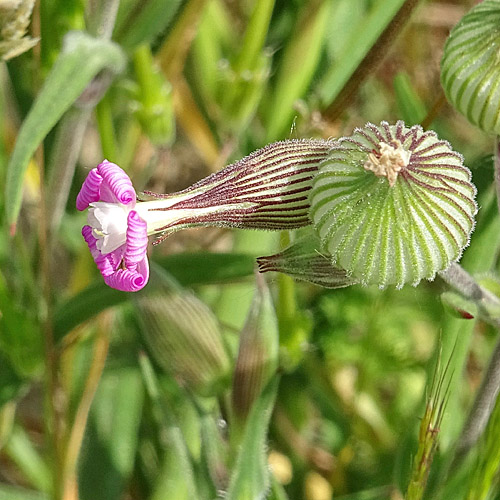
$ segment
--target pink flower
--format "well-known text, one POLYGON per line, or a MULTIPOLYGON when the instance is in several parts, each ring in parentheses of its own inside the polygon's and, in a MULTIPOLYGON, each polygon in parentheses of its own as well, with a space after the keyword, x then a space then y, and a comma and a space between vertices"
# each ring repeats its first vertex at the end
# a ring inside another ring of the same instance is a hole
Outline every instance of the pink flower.
POLYGON ((76 203, 77 209, 82 211, 88 208, 88 225, 83 227, 82 232, 98 268, 108 286, 125 291, 138 291, 146 285, 149 275, 149 269, 146 252, 149 235, 159 235, 157 244, 173 232, 184 228, 204 226, 284 230, 298 228, 309 224, 309 192, 319 165, 327 156, 332 143, 328 141, 306 140, 294 140, 274 143, 211 175, 180 192, 163 195, 146 192, 147 201, 138 200, 130 179, 124 171, 115 164, 105 161, 89 173, 78 195, 76 203))
POLYGON ((83 227, 82 234, 88 245, 95 262, 107 285, 118 290, 131 292, 141 290, 149 280, 149 268, 146 251, 148 242, 147 225, 135 209, 136 203, 136 193, 128 176, 120 167, 106 160, 89 173, 77 197, 76 206, 81 211, 89 208, 87 225, 83 227))

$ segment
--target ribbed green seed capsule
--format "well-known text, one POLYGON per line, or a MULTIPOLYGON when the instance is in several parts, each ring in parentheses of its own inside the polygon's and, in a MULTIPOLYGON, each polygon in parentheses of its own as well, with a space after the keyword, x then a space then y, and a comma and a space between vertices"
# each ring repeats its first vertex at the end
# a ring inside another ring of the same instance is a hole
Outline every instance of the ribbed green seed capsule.
POLYGON ((444 48, 444 53, 441 63, 441 81, 447 97, 456 109, 466 116, 468 120, 485 131, 500 134, 500 0, 485 0, 477 5, 464 16, 451 32, 444 48))
POLYGON ((147 293, 139 294, 134 298, 142 328, 143 338, 153 358, 160 367, 173 376, 182 384, 197 394, 203 396, 214 396, 224 390, 229 380, 230 370, 230 361, 225 349, 221 332, 215 317, 208 307, 193 294, 175 284, 169 287, 164 285, 149 289, 147 293))
POLYGON ((432 279, 436 273, 458 259, 467 243, 474 224, 476 205, 474 199, 476 191, 472 183, 470 171, 464 166, 461 155, 453 151, 448 143, 438 139, 434 132, 425 132, 418 125, 408 128, 400 121, 393 125, 383 122, 378 126, 367 124, 364 128, 355 130, 352 136, 339 139, 332 147, 314 180, 311 198, 311 217, 322 244, 321 250, 331 254, 333 266, 345 269, 347 273, 364 284, 376 284, 381 287, 393 284, 400 288, 406 283, 416 284, 422 279, 432 279))

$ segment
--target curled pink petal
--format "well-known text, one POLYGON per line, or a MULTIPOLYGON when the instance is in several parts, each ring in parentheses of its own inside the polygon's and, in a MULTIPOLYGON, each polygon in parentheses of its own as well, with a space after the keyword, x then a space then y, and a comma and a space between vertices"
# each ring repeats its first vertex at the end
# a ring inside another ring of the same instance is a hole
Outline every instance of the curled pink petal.
POLYGON ((92 256, 100 272, 103 276, 107 276, 112 275, 115 271, 115 257, 112 253, 105 255, 101 254, 96 245, 96 239, 92 233, 92 228, 87 225, 82 228, 82 234, 88 246, 92 256))
POLYGON ((94 167, 90 172, 84 182, 81 189, 77 196, 76 202, 76 206, 79 211, 86 209, 90 203, 98 201, 100 198, 100 187, 103 180, 101 175, 98 173, 98 169, 94 167))
POLYGON ((136 268, 137 265, 145 259, 148 241, 147 230, 147 224, 144 220, 140 218, 136 211, 130 211, 127 219, 126 248, 124 258, 126 268, 131 270, 136 268))
MULTIPOLYGON (((106 238, 122 238, 124 229, 122 221, 108 221, 105 225, 102 220, 96 217, 94 211, 96 207, 92 207, 92 217, 88 216, 90 225, 82 227, 82 234, 88 246, 96 265, 108 286, 122 291, 133 292, 142 289, 149 280, 149 266, 147 258, 147 247, 148 241, 147 224, 138 214, 135 210, 129 210, 135 207, 136 193, 128 176, 119 166, 104 160, 97 168, 92 170, 87 177, 77 198, 77 208, 82 211, 92 203, 100 201, 115 204, 126 205, 116 212, 107 207, 99 209, 109 217, 123 217, 123 210, 128 211, 125 243, 107 253, 102 252, 106 238), (107 231, 116 231, 116 234, 107 234, 107 231)), ((117 244, 124 240, 119 239, 117 244)))
POLYGON ((146 257, 137 266, 136 270, 132 271, 127 269, 119 269, 112 275, 104 277, 104 280, 107 285, 118 290, 128 292, 135 292, 140 290, 147 284, 149 276, 149 267, 147 259, 146 257))
POLYGON ((98 173, 103 177, 103 185, 101 185, 100 198, 101 201, 110 202, 117 202, 127 205, 134 203, 135 206, 136 193, 129 176, 117 165, 106 160, 97 167, 98 173))

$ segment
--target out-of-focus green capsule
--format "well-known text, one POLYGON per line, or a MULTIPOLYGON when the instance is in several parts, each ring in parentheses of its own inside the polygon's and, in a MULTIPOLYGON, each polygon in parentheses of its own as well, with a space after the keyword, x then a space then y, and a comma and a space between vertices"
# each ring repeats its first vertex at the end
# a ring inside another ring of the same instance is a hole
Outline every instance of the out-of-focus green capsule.
POLYGON ((211 310, 192 293, 177 286, 154 286, 154 280, 152 287, 134 297, 142 327, 143 336, 151 355, 158 365, 173 376, 188 389, 202 396, 215 396, 226 388, 230 374, 231 363, 225 349, 223 337, 216 319, 211 310))
POLYGON ((243 420, 248 416, 254 402, 259 396, 266 385, 275 373, 278 366, 279 344, 279 337, 278 324, 271 295, 263 277, 257 275, 257 287, 251 307, 245 324, 240 334, 240 342, 233 380, 232 399, 233 412, 236 417, 243 420))

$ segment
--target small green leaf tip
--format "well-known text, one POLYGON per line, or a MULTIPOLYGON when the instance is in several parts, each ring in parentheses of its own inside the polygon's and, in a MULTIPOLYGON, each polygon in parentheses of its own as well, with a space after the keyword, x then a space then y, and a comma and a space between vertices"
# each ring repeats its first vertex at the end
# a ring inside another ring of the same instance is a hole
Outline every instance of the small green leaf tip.
POLYGON ((500 67, 499 63, 500 45, 500 0, 484 0, 469 11, 451 31, 444 48, 444 52, 441 64, 441 81, 447 97, 456 109, 466 116, 468 120, 485 131, 500 134, 500 67))
POLYGON ((446 268, 459 258, 470 237, 477 209, 475 201, 476 190, 471 181, 471 173, 463 164, 463 157, 451 149, 449 143, 438 139, 434 132, 423 130, 420 126, 406 127, 401 120, 394 125, 383 122, 377 126, 369 123, 363 128, 356 129, 352 136, 339 139, 332 147, 326 160, 321 163, 318 175, 314 178, 311 196, 311 217, 320 239, 323 251, 331 255, 333 266, 345 269, 349 275, 366 285, 375 284, 381 287, 393 284, 399 288, 408 283, 415 285, 423 279, 433 279, 436 273, 446 268))

